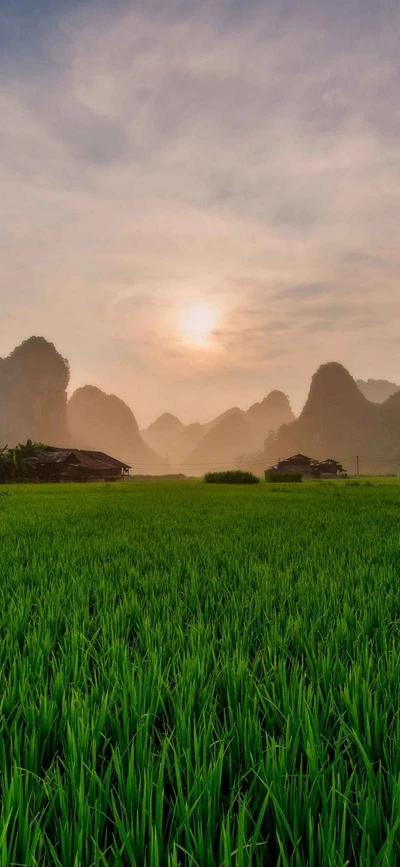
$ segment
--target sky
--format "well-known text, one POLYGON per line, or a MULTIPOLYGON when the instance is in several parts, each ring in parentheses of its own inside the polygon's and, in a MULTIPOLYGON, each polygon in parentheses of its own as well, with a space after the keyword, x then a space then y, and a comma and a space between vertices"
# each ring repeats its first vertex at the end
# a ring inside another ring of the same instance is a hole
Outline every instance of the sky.
POLYGON ((141 427, 165 411, 176 413, 184 422, 204 421, 235 404, 246 408, 276 387, 288 394, 297 413, 306 397, 311 375, 322 362, 341 361, 355 377, 400 380, 399 334, 400 220, 400 13, 397 2, 312 0, 164 2, 2 0, 0 24, 0 249, 0 355, 4 356, 33 333, 50 339, 71 364, 71 390, 88 382, 118 395, 131 406, 141 427))

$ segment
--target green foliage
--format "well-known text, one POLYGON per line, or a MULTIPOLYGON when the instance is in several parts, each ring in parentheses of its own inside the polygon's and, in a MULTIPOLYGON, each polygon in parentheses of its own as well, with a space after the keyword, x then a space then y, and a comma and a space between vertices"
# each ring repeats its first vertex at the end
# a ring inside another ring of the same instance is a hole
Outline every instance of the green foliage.
POLYGON ((399 481, 387 480, 370 486, 312 485, 243 488, 215 487, 191 481, 105 485, 19 486, 3 499, 0 526, 0 573, 3 581, 0 615, 0 773, 0 850, 2 867, 235 867, 396 867, 400 862, 400 684, 399 481))
POLYGON ((13 467, 13 463, 11 455, 7 445, 0 449, 0 483, 8 480, 12 473, 13 467))
POLYGON ((8 454, 13 471, 12 476, 17 479, 33 477, 35 474, 38 457, 45 447, 43 443, 35 443, 30 438, 24 443, 20 443, 14 448, 9 450, 8 454))
POLYGON ((302 473, 298 472, 284 472, 286 473, 271 470, 267 470, 265 473, 265 480, 268 482, 292 482, 297 483, 302 481, 302 473))
POLYGON ((209 472, 205 474, 204 479, 207 483, 226 484, 258 484, 260 479, 251 472, 240 470, 228 470, 230 471, 216 472, 209 472))

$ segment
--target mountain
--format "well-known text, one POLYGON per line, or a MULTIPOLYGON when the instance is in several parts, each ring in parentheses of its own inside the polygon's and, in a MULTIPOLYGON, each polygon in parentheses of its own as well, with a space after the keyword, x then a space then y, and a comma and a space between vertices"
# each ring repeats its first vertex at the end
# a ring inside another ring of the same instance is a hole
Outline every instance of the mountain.
POLYGON ((8 357, 0 360, 0 445, 14 446, 21 441, 25 441, 29 438, 47 444, 67 444, 70 438, 67 421, 67 389, 70 375, 68 361, 59 354, 53 344, 41 337, 32 336, 14 349, 8 357))
POLYGON ((141 435, 145 442, 153 449, 163 455, 167 454, 175 439, 177 439, 185 429, 185 425, 175 416, 167 412, 159 417, 146 429, 141 431, 141 435))
POLYGON ((341 364, 334 362, 322 365, 312 377, 308 397, 299 418, 295 419, 287 396, 276 390, 244 410, 234 406, 204 424, 194 423, 186 426, 172 413, 164 413, 144 431, 140 432, 132 410, 114 394, 107 394, 96 387, 87 385, 77 390, 68 402, 69 364, 46 338, 33 336, 19 345, 5 358, 0 358, 0 446, 12 446, 29 438, 49 445, 85 447, 110 453, 130 464, 134 472, 156 474, 182 469, 191 474, 202 475, 208 470, 242 466, 260 473, 279 458, 302 452, 318 459, 331 457, 341 462, 351 473, 356 467, 356 455, 360 457, 362 472, 381 473, 398 471, 400 467, 400 386, 385 380, 355 380, 341 364))
POLYGON ((164 472, 166 468, 165 461, 146 444, 140 435, 137 422, 131 409, 117 395, 105 393, 95 386, 87 385, 74 391, 68 403, 68 419, 72 437, 78 447, 103 451, 131 465, 133 473, 164 472))
POLYGON ((385 425, 392 433, 394 447, 396 450, 397 448, 400 456, 400 390, 398 390, 388 398, 385 402, 380 405, 380 413, 385 425))
POLYGON ((266 439, 271 431, 276 431, 281 425, 292 421, 294 416, 287 396, 278 391, 273 391, 260 402, 252 405, 247 411, 234 407, 226 411, 203 427, 204 432, 196 447, 186 459, 183 465, 192 467, 194 474, 202 475, 205 469, 219 469, 238 465, 238 458, 262 448, 266 439))
POLYGON ((271 431, 276 432, 282 424, 287 424, 294 421, 295 417, 290 405, 289 398, 280 391, 274 390, 265 398, 260 402, 252 405, 245 414, 245 420, 248 428, 249 450, 256 450, 261 448, 271 431))
POLYGON ((340 461, 350 472, 355 470, 357 454, 362 458, 364 472, 387 472, 392 468, 396 455, 400 417, 400 399, 395 395, 384 404, 380 406, 368 400, 361 392, 351 374, 339 363, 331 362, 321 366, 313 376, 307 401, 298 419, 280 427, 277 436, 268 438, 265 449, 258 457, 259 462, 267 467, 282 457, 300 452, 319 459, 331 457, 340 461))
POLYGON ((179 469, 181 464, 196 446, 198 442, 204 434, 206 426, 199 423, 193 423, 186 426, 175 416, 169 413, 165 413, 158 418, 146 429, 140 432, 144 441, 160 455, 168 461, 169 468, 173 470, 179 469))
POLYGON ((183 463, 184 470, 193 475, 202 475, 206 472, 219 469, 228 468, 235 462, 238 456, 246 451, 248 441, 246 424, 241 410, 226 414, 206 432, 190 455, 183 463))
POLYGON ((236 416, 239 414, 245 415, 244 411, 239 408, 240 407, 235 406, 230 408, 211 420, 210 422, 203 424, 203 432, 205 435, 209 431, 227 418, 231 416, 236 416))
POLYGON ((283 423, 288 423, 294 420, 295 417, 291 408, 288 397, 282 392, 277 390, 273 390, 261 401, 250 406, 246 413, 246 419, 252 422, 255 421, 269 424, 271 429, 275 429, 283 423))
POLYGON ((188 468, 190 464, 192 468, 199 467, 198 475, 202 475, 202 463, 215 465, 222 463, 236 462, 238 454, 248 453, 261 448, 271 430, 277 430, 281 424, 292 421, 294 417, 287 396, 278 391, 273 391, 259 403, 255 403, 246 411, 234 406, 204 424, 196 423, 186 426, 175 416, 168 413, 163 414, 145 430, 141 434, 146 443, 162 455, 168 456, 168 461, 171 469, 188 468), (213 430, 217 430, 215 436, 209 436, 213 430), (228 423, 229 418, 233 423, 228 423))
POLYGON ((195 422, 187 426, 183 430, 173 442, 169 443, 167 452, 169 463, 173 466, 178 467, 188 457, 204 435, 204 425, 195 422))
POLYGON ((233 414, 243 412, 239 408, 235 407, 229 409, 210 421, 203 424, 196 422, 186 426, 175 416, 169 413, 165 413, 156 419, 148 428, 141 431, 141 436, 147 444, 161 455, 168 456, 168 463, 177 469, 196 447, 200 439, 223 420, 233 414))
POLYGON ((369 379, 366 381, 359 379, 357 381, 357 385, 360 390, 369 401, 380 404, 384 402, 392 395, 400 390, 400 386, 393 382, 385 380, 379 380, 369 379))

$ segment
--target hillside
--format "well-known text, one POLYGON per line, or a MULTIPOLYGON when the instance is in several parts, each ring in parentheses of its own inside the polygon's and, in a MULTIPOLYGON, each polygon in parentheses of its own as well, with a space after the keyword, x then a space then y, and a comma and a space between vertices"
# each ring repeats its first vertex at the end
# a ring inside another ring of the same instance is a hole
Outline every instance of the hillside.
POLYGON ((380 411, 383 422, 391 432, 391 436, 393 437, 394 448, 400 452, 400 391, 397 391, 388 398, 385 402, 381 404, 380 411))
POLYGON ((8 445, 12 446, 29 438, 49 444, 67 444, 70 438, 67 421, 67 389, 70 375, 68 361, 61 356, 53 344, 41 337, 32 336, 14 349, 7 358, 0 359, 0 446, 8 445))
POLYGON ((364 396, 372 402, 380 404, 386 401, 392 395, 400 390, 400 386, 393 382, 382 380, 368 379, 367 381, 359 379, 356 384, 364 396))
POLYGON ((242 411, 227 413, 207 431, 191 454, 183 463, 184 471, 194 475, 202 475, 207 471, 230 467, 236 460, 239 455, 245 453, 248 443, 247 430, 242 411))
POLYGON ((245 414, 245 420, 248 431, 248 436, 249 450, 257 450, 263 447, 267 436, 272 432, 276 432, 282 424, 287 424, 294 421, 295 417, 290 404, 288 397, 280 391, 274 390, 260 402, 252 405, 245 414))
POLYGON ((163 472, 166 466, 165 461, 146 444, 140 435, 137 422, 131 409, 117 395, 105 393, 95 386, 87 385, 76 390, 68 402, 68 421, 72 437, 78 447, 102 450, 132 465, 133 472, 163 472))
POLYGON ((185 425, 175 416, 167 412, 159 417, 146 429, 140 432, 143 439, 150 447, 161 454, 168 453, 170 444, 184 431, 185 425))
POLYGON ((263 447, 266 438, 271 430, 276 431, 281 424, 292 421, 294 417, 287 396, 278 391, 272 391, 265 399, 254 404, 246 411, 236 407, 230 408, 204 424, 196 423, 186 426, 177 418, 169 413, 162 415, 145 430, 141 434, 146 443, 163 456, 168 456, 169 465, 174 468, 182 467, 187 469, 190 465, 194 468, 199 467, 199 475, 204 464, 208 468, 236 462, 238 455, 248 453, 263 447))

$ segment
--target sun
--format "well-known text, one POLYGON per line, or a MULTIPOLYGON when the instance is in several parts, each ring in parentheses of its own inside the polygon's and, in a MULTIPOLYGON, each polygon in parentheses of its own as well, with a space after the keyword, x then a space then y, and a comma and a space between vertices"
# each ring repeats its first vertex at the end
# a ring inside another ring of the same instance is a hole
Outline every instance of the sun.
POLYGON ((190 305, 182 310, 179 319, 179 329, 185 341, 193 346, 200 347, 206 347, 209 341, 210 335, 217 323, 217 312, 211 303, 206 301, 201 301, 190 305))

